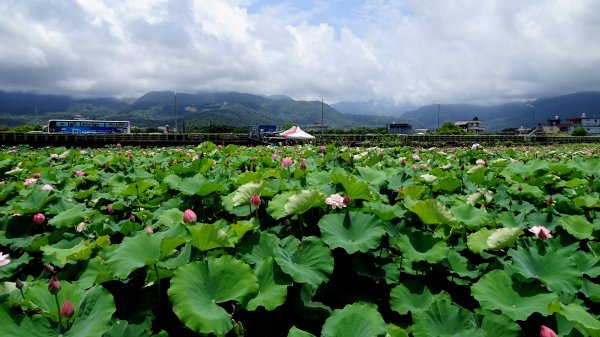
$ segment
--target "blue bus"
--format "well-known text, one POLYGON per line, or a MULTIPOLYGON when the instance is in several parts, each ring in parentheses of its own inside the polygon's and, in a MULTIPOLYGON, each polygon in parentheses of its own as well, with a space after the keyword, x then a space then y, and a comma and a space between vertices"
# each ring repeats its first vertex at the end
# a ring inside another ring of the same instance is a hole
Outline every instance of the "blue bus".
POLYGON ((64 133, 87 134, 111 134, 113 133, 130 134, 130 122, 128 121, 90 120, 49 120, 47 128, 47 132, 52 133, 64 133))

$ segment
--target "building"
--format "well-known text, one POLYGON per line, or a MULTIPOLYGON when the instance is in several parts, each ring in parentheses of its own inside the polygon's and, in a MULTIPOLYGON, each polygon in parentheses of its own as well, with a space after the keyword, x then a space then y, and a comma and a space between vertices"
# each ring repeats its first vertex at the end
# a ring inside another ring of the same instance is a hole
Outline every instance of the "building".
POLYGON ((591 118, 586 117, 585 113, 582 113, 581 117, 569 119, 568 130, 569 133, 573 131, 574 129, 579 128, 584 128, 587 132, 588 135, 600 135, 600 118, 595 117, 591 118))
POLYGON ((474 117, 473 120, 469 121, 456 121, 454 124, 458 126, 460 129, 468 132, 475 133, 477 134, 482 132, 485 131, 485 127, 483 127, 481 122, 479 121, 478 117, 474 117))
POLYGON ((393 134, 403 134, 407 135, 412 133, 412 126, 411 124, 403 123, 390 123, 392 124, 387 124, 387 127, 388 133, 393 134))

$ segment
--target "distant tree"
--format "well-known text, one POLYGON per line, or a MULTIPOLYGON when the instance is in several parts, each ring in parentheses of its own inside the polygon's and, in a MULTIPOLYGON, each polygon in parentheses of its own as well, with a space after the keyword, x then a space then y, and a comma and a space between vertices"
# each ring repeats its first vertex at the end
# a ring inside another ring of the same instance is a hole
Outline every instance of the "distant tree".
POLYGON ((571 133, 572 136, 587 136, 588 133, 586 129, 581 127, 579 128, 575 128, 571 133))
POLYGON ((467 134, 467 132, 463 130, 458 126, 452 122, 445 122, 440 128, 433 132, 434 134, 445 135, 458 135, 467 134))

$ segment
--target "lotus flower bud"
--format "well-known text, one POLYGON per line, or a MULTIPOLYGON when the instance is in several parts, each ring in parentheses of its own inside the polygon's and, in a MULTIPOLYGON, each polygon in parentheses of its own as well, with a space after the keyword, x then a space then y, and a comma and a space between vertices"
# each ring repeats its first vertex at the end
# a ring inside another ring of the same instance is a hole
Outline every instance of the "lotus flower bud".
POLYGON ((349 194, 346 194, 343 199, 343 203, 346 205, 348 205, 349 204, 351 200, 349 196, 349 194))
POLYGON ((400 163, 400 164, 402 167, 406 166, 406 160, 405 158, 401 158, 400 163))
POLYGON ((307 168, 306 162, 304 158, 302 158, 301 161, 300 165, 300 169, 304 170, 308 169, 307 168))
POLYGON ((194 222, 197 220, 197 216, 194 211, 190 209, 186 209, 183 214, 183 219, 184 223, 193 222, 194 222))
POLYGON ((57 280, 55 276, 52 276, 49 282, 48 287, 49 292, 54 295, 58 293, 61 289, 61 285, 59 281, 57 280))
POLYGON ((45 221, 45 217, 42 213, 38 213, 33 216, 33 221, 38 224, 40 224, 44 222, 45 221))
POLYGON ((21 289, 23 288, 25 284, 22 280, 18 279, 17 278, 15 282, 15 286, 17 289, 21 289))
POLYGON ((44 184, 41 188, 41 190, 48 191, 49 191, 53 190, 53 186, 48 184, 44 184))
POLYGON ((145 232, 149 234, 153 234, 154 232, 152 228, 153 227, 151 227, 148 225, 147 225, 144 230, 145 230, 145 232))
POLYGON ((41 176, 42 175, 38 172, 35 172, 33 176, 35 179, 39 179, 41 176))
POLYGON ((49 272, 50 273, 54 273, 55 271, 55 267, 53 265, 49 264, 45 264, 44 267, 45 271, 49 272))
POLYGON ((518 192, 522 192, 523 188, 523 187, 520 183, 517 188, 518 192))
POLYGON ((60 316, 67 318, 71 318, 73 316, 74 312, 74 308, 72 302, 68 299, 67 298, 60 309, 60 316))
POLYGON ((549 206, 553 204, 553 199, 551 195, 549 196, 548 197, 546 201, 547 205, 549 206))
POLYGON ((115 213, 114 212, 114 208, 112 204, 108 204, 110 205, 107 205, 107 211, 111 214, 115 213))
POLYGON ((84 176, 85 174, 85 172, 80 170, 77 170, 75 173, 76 176, 79 177, 84 176))
POLYGON ((543 226, 536 226, 529 228, 529 231, 535 234, 538 239, 544 239, 551 238, 553 237, 549 229, 543 226))
POLYGON ((551 329, 543 325, 541 325, 540 332, 540 337, 557 337, 557 334, 551 329))
POLYGON ((256 207, 257 207, 261 204, 261 200, 259 196, 255 193, 254 193, 250 199, 250 204, 256 207))

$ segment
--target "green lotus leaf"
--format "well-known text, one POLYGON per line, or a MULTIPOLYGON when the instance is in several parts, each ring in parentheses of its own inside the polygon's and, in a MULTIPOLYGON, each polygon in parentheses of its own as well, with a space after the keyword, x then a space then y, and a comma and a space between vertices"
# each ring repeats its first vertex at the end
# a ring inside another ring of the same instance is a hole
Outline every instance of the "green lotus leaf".
POLYGON ((577 158, 573 160, 569 160, 567 166, 581 173, 586 177, 593 175, 597 176, 600 171, 600 158, 594 158, 587 157, 583 158, 577 158))
POLYGON ((430 263, 439 263, 447 256, 450 250, 446 242, 442 239, 433 237, 430 233, 418 231, 414 231, 406 234, 401 234, 391 237, 390 244, 400 250, 408 261, 426 261, 430 263))
POLYGON ((386 172, 373 169, 373 168, 359 166, 357 168, 358 176, 371 185, 379 188, 386 182, 388 175, 386 172))
POLYGON ((590 208, 600 208, 600 198, 595 197, 588 194, 585 195, 576 197, 571 201, 576 205, 576 206, 590 208))
POLYGON ((238 240, 238 237, 234 229, 229 226, 226 220, 221 219, 212 224, 208 224, 202 223, 194 225, 188 225, 187 227, 192 237, 192 243, 194 246, 202 251, 210 250, 215 248, 228 247, 233 247, 238 240))
POLYGON ((580 270, 578 269, 573 257, 573 253, 568 249, 547 249, 545 254, 541 254, 536 247, 527 247, 509 251, 508 254, 513 260, 506 264, 515 272, 527 278, 540 280, 549 290, 558 293, 575 294, 581 286, 583 278, 580 270))
POLYGON ((544 160, 539 159, 535 159, 524 163, 517 162, 508 164, 505 168, 500 174, 506 177, 515 176, 519 177, 536 176, 540 176, 547 172, 550 168, 548 162, 544 160))
POLYGON ((55 197, 51 195, 48 191, 41 190, 36 189, 31 191, 27 196, 26 200, 21 203, 15 205, 14 209, 24 213, 34 213, 43 211, 45 205, 54 199, 55 197))
POLYGON ((158 185, 157 181, 153 179, 145 178, 147 179, 136 179, 136 181, 127 185, 120 193, 121 195, 138 196, 138 197, 144 195, 148 189, 158 185))
POLYGON ((151 325, 151 321, 147 319, 146 321, 141 324, 130 324, 126 321, 118 320, 112 324, 112 328, 103 335, 103 337, 128 337, 132 336, 141 337, 152 337, 151 325))
POLYGON ((427 189, 426 187, 421 185, 420 185, 415 184, 404 187, 399 193, 399 195, 401 195, 405 198, 409 198, 411 199, 418 200, 419 198, 427 189))
POLYGON ((563 186, 569 188, 575 188, 581 186, 587 185, 588 183, 588 181, 584 179, 579 178, 575 178, 568 181, 564 182, 563 186))
POLYGON ((178 268, 171 279, 171 285, 168 291, 169 298, 173 306, 173 311, 186 326, 196 332, 203 334, 210 334, 223 335, 233 328, 232 318, 228 312, 217 304, 232 301, 241 303, 244 298, 254 296, 259 289, 258 280, 249 265, 228 255, 217 258, 208 258, 202 262, 193 262, 178 268))
MULTIPOLYGON (((63 289, 58 293, 59 303, 63 303, 67 297, 73 302, 75 318, 70 329, 63 334, 59 333, 55 327, 51 325, 49 321, 40 315, 28 316, 16 314, 6 307, 0 307, 0 335, 10 337, 26 336, 31 337, 51 337, 55 336, 74 337, 100 337, 110 329, 111 316, 115 311, 114 301, 110 293, 100 286, 93 287, 85 293, 81 290, 77 290, 75 295, 72 287, 68 287, 67 282, 61 282, 63 289)), ((39 294, 30 293, 27 298, 37 301, 42 293, 49 298, 43 305, 54 308, 51 317, 58 323, 58 314, 54 297, 47 290, 47 285, 41 285, 39 294)))
POLYGON ((316 337, 316 336, 312 334, 299 329, 297 328, 298 327, 292 326, 289 331, 287 337, 316 337))
POLYGON ((286 300, 288 286, 292 283, 290 277, 282 272, 279 266, 275 263, 273 258, 267 257, 256 266, 255 273, 257 277, 259 286, 257 295, 248 302, 245 306, 247 310, 252 311, 256 310, 259 306, 263 306, 267 311, 271 311, 283 304, 286 300))
POLYGON ((260 192, 263 186, 263 181, 255 181, 242 185, 235 190, 232 194, 232 198, 231 199, 233 206, 249 205, 251 197, 256 193, 256 194, 260 195, 260 192))
MULTIPOLYGON (((55 322, 58 322, 58 312, 54 296, 48 292, 48 283, 47 279, 42 281, 28 282, 26 287, 23 288, 25 294, 25 298, 29 301, 31 306, 38 309, 45 314, 48 314, 51 319, 55 322)), ((74 305, 80 301, 84 294, 84 289, 79 286, 79 284, 67 282, 68 281, 60 280, 61 289, 57 294, 60 305, 68 298, 74 305)))
POLYGON ((313 301, 313 298, 316 294, 317 287, 314 286, 307 283, 302 283, 298 292, 298 287, 290 288, 290 302, 293 304, 296 311, 305 318, 313 320, 318 320, 322 321, 331 315, 332 310, 327 306, 320 302, 313 301))
POLYGON ((345 179, 340 182, 344 188, 346 192, 352 200, 361 200, 374 201, 379 199, 378 193, 373 190, 366 181, 361 181, 357 180, 355 176, 350 175, 347 179, 345 179))
POLYGON ((81 222, 94 211, 90 209, 86 209, 86 206, 83 204, 77 204, 77 205, 57 215, 48 221, 48 225, 49 224, 57 228, 65 228, 74 227, 81 222))
POLYGON ((458 177, 452 176, 445 176, 436 180, 433 185, 433 191, 439 191, 452 192, 459 188, 461 185, 462 187, 462 181, 457 178, 458 177))
POLYGON ((522 212, 516 215, 511 211, 503 212, 497 214, 496 219, 496 223, 501 225, 501 227, 508 228, 522 228, 524 224, 524 221, 526 213, 522 212))
POLYGON ((279 242, 281 243, 274 249, 275 260, 284 272, 292 277, 295 282, 302 283, 308 283, 316 287, 323 282, 328 280, 333 271, 334 261, 331 250, 324 245, 323 241, 315 237, 306 237, 301 241, 291 236, 289 236, 279 242))
POLYGON ((331 316, 324 323, 321 336, 326 337, 336 337, 340 336, 349 337, 366 337, 385 336, 387 331, 385 323, 381 315, 377 310, 376 305, 361 303, 347 305, 342 309, 334 310, 331 316))
POLYGON ((394 205, 390 205, 382 202, 364 202, 362 211, 374 214, 382 220, 387 221, 395 219, 404 217, 406 210, 402 208, 399 204, 394 205))
POLYGON ((466 277, 471 279, 476 278, 481 275, 481 270, 485 268, 489 264, 483 263, 478 263, 476 267, 469 263, 469 261, 466 257, 462 256, 459 252, 455 250, 451 250, 448 254, 446 258, 449 266, 449 270, 461 277, 466 277))
MULTIPOLYGON (((175 254, 175 256, 170 256, 170 258, 163 261, 162 260, 157 263, 157 266, 164 269, 172 270, 177 268, 185 264, 189 263, 191 257, 192 249, 192 243, 188 243, 183 247, 182 247, 179 253, 175 254)), ((161 259, 167 257, 167 255, 161 254, 161 259)), ((167 239, 163 239, 162 244, 169 239, 168 237, 167 239)), ((176 250, 172 251, 176 253, 176 250)))
POLYGON ((390 297, 390 308, 400 314, 406 314, 426 310, 436 301, 440 298, 443 298, 449 300, 449 295, 446 293, 432 294, 426 285, 412 286, 410 288, 403 284, 399 284, 391 290, 390 297), (422 287, 422 291, 418 289, 422 287))
POLYGON ((303 190, 301 191, 291 191, 282 193, 275 196, 273 198, 269 203, 267 210, 272 217, 276 219, 280 219, 286 216, 297 214, 301 214, 314 207, 322 205, 325 198, 325 196, 322 192, 315 190, 303 190))
POLYGON ((548 308, 553 302, 558 301, 558 296, 554 293, 542 293, 527 297, 523 297, 513 289, 513 280, 502 270, 493 270, 485 275, 471 287, 471 294, 479 303, 481 308, 493 311, 498 310, 507 316, 514 320, 526 320, 531 314, 536 313, 543 315, 548 315, 548 308))
POLYGON ((463 204, 465 205, 455 206, 451 207, 450 211, 454 216, 459 221, 467 225, 467 229, 478 229, 483 226, 490 224, 490 218, 488 213, 484 210, 473 206, 469 204, 463 204))
POLYGON ((486 332, 486 337, 516 337, 521 336, 521 327, 511 318, 505 315, 495 313, 491 311, 487 310, 482 310, 478 312, 483 316, 481 325, 481 329, 486 332))
POLYGON ((581 273, 587 275, 592 278, 596 278, 596 277, 600 276, 600 259, 591 254, 585 252, 581 250, 579 250, 571 254, 577 266, 581 273))
POLYGON ((487 239, 487 244, 488 248, 492 249, 497 250, 513 246, 519 238, 523 233, 522 229, 516 228, 499 228, 493 230, 487 239))
POLYGON ((145 266, 152 265, 157 262, 160 255, 160 246, 161 236, 145 233, 139 233, 134 237, 128 237, 124 238, 121 244, 114 250, 107 254, 107 267, 115 276, 121 279, 125 279, 132 271, 145 266))
POLYGON ((560 309, 559 314, 563 315, 567 320, 574 322, 582 326, 590 336, 593 335, 598 335, 600 332, 600 321, 596 317, 591 314, 589 309, 585 308, 579 304, 573 303, 566 305, 562 303, 560 309))
POLYGON ((238 238, 238 239, 242 239, 249 231, 252 231, 259 228, 260 224, 258 218, 253 218, 250 220, 240 220, 233 224, 231 224, 231 227, 235 232, 238 238))
POLYGON ((595 283, 586 279, 584 279, 583 284, 580 290, 580 292, 586 296, 589 300, 596 303, 600 303, 600 284, 595 283))
POLYGON ((387 324, 387 332, 386 337, 409 337, 409 335, 407 331, 398 326, 391 324, 387 324))
POLYGON ((474 323, 472 313, 462 308, 455 306, 444 300, 436 300, 427 310, 421 311, 416 311, 413 315, 413 336, 418 337, 445 336, 460 337, 486 337, 485 331, 477 328, 474 323))
POLYGON ((279 238, 273 234, 262 231, 261 230, 260 232, 251 234, 243 239, 239 246, 239 249, 245 261, 252 264, 256 264, 262 262, 264 258, 274 257, 274 250, 280 242, 279 238))
POLYGON ((526 183, 522 183, 520 184, 516 184, 510 187, 510 189, 508 190, 510 194, 518 196, 531 197, 536 199, 540 199, 544 197, 545 195, 544 191, 542 191, 539 187, 530 185, 526 183), (520 185, 522 189, 520 192, 518 189, 520 185))
POLYGON ((44 258, 47 262, 50 256, 52 259, 52 264, 62 267, 69 261, 77 261, 86 260, 91 256, 93 249, 110 245, 110 240, 108 236, 100 236, 94 242, 89 242, 80 237, 70 241, 68 240, 62 240, 52 246, 48 245, 41 247, 40 249, 45 254, 44 258))
POLYGON ((587 239, 594 239, 593 232, 594 228, 592 224, 587 220, 585 216, 579 215, 565 215, 559 218, 559 223, 565 230, 576 238, 580 240, 587 239))
POLYGON ((158 224, 163 225, 167 227, 171 227, 183 223, 183 212, 176 208, 172 208, 172 209, 167 210, 160 213, 158 217, 158 224))
POLYGON ((11 262, 7 265, 0 267, 0 281, 3 281, 7 279, 13 279, 16 271, 23 266, 28 264, 33 258, 29 256, 29 254, 25 252, 20 257, 16 258, 11 257, 11 262))
POLYGON ((112 295, 105 289, 101 286, 94 286, 86 292, 84 296, 75 309, 77 317, 74 321, 70 329, 65 333, 64 337, 100 337, 111 328, 111 317, 116 310, 114 301, 112 295))
POLYGON ((224 186, 208 179, 204 177, 200 174, 195 175, 195 176, 187 178, 181 178, 177 176, 173 175, 168 175, 165 179, 170 188, 175 189, 181 192, 186 195, 191 195, 206 196, 212 193, 217 192, 221 192, 226 189, 224 186))
POLYGON ((318 225, 322 234, 322 239, 331 249, 340 248, 344 249, 349 255, 359 251, 363 253, 378 247, 382 236, 386 231, 381 220, 372 215, 358 212, 348 212, 346 213, 338 213, 326 215, 319 221, 318 225))
POLYGON ((446 209, 442 203, 437 200, 433 199, 426 200, 420 201, 410 207, 409 210, 416 213, 423 223, 430 225, 445 224, 452 224, 456 223, 456 218, 446 209))
POLYGON ((467 245, 470 250, 475 253, 480 253, 484 251, 484 250, 488 248, 487 239, 492 235, 493 231, 486 228, 482 228, 476 232, 468 235, 467 240, 467 245))

